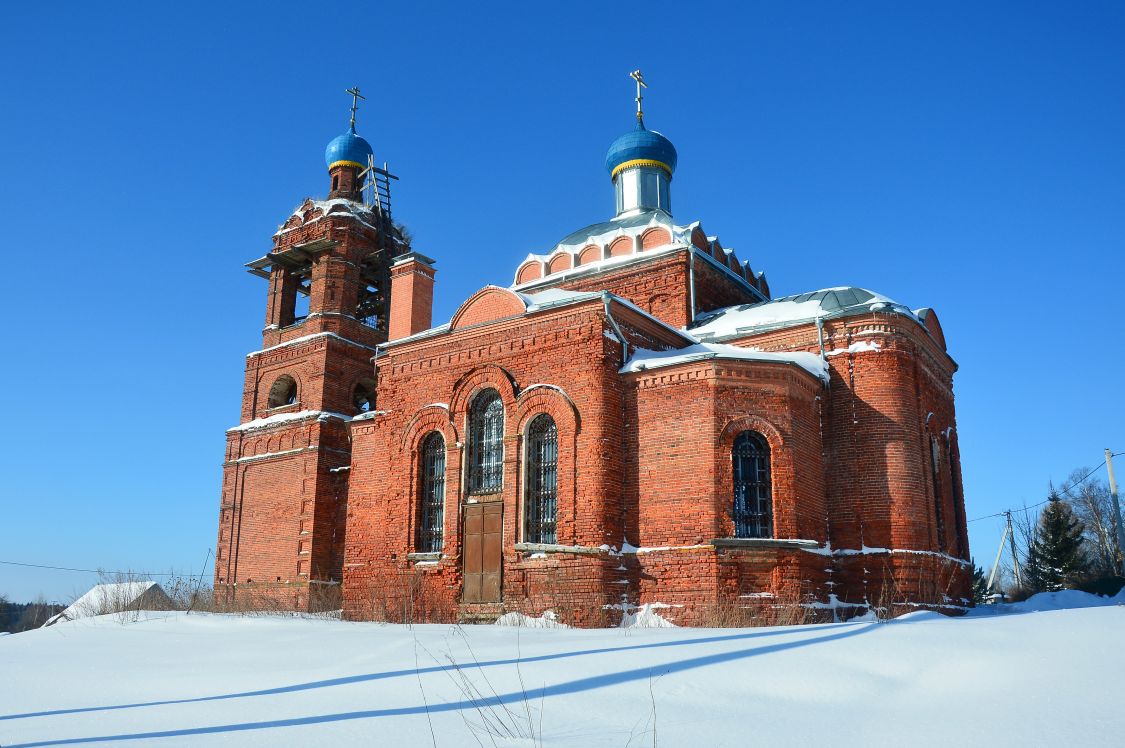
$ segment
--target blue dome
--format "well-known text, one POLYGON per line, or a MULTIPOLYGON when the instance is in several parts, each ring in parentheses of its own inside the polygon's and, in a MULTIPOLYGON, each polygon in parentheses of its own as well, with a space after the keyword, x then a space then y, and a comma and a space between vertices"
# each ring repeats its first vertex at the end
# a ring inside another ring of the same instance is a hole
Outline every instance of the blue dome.
POLYGON ((373 155, 373 149, 365 139, 357 135, 353 127, 347 132, 333 139, 328 145, 325 152, 325 161, 330 170, 334 165, 342 163, 363 167, 368 166, 368 156, 373 155))
POLYGON ((623 166, 657 166, 665 169, 671 177, 677 165, 677 154, 672 142, 659 133, 645 129, 642 124, 638 123, 637 129, 622 135, 613 142, 606 155, 606 167, 613 179, 623 166))

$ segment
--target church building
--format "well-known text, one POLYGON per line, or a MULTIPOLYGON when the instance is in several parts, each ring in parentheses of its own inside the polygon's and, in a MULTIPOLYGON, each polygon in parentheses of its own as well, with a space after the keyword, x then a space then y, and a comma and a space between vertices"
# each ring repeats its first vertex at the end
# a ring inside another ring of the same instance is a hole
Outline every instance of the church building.
POLYGON ((247 357, 240 424, 227 431, 215 572, 217 598, 266 596, 287 606, 341 605, 350 620, 491 621, 506 612, 552 613, 574 625, 611 625, 642 609, 681 626, 740 620, 739 611, 797 606, 818 618, 927 608, 955 614, 969 605, 971 577, 952 382, 956 369, 936 314, 859 287, 835 287, 775 298, 765 277, 700 223, 675 218, 670 189, 679 159, 670 139, 645 126, 639 71, 635 126, 612 142, 606 155, 608 220, 593 223, 534 253, 464 301, 449 321, 433 325, 432 306, 441 248, 415 249, 390 214, 391 176, 354 125, 327 145, 328 199, 304 201, 274 234, 270 251, 246 267, 269 282, 262 345, 247 357))

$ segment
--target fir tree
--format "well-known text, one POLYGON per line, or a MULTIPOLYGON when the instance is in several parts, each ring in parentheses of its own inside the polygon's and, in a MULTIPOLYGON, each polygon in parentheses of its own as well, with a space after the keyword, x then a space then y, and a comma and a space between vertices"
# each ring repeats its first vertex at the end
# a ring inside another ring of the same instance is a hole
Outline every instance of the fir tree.
POLYGON ((981 605, 987 603, 991 591, 988 587, 986 578, 982 569, 978 565, 977 567, 973 561, 972 590, 973 601, 975 605, 981 605))
POLYGON ((1070 506, 1052 488, 1048 503, 1041 512, 1029 550, 1025 571, 1027 586, 1034 591, 1055 591, 1076 586, 1081 580, 1088 568, 1088 560, 1084 549, 1083 524, 1075 515, 1070 506))

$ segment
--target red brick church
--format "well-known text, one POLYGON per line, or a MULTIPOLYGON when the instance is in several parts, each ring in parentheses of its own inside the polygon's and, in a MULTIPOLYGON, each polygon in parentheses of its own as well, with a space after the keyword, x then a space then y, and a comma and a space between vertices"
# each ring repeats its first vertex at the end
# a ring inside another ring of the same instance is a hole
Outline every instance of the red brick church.
POLYGON ((240 425, 227 431, 215 572, 216 596, 265 595, 302 608, 322 590, 341 591, 345 617, 357 619, 490 620, 509 610, 537 616, 549 610, 579 625, 611 625, 643 606, 680 625, 707 623, 718 612, 785 601, 847 617, 877 607, 900 613, 920 606, 955 613, 968 604, 969 558, 952 385, 956 367, 933 309, 912 309, 864 288, 840 287, 774 298, 765 277, 696 222, 675 220, 669 190, 678 159, 673 143, 644 124, 639 85, 636 127, 614 141, 605 159, 617 206, 611 219, 581 228, 509 271, 510 282, 483 288, 462 303, 449 322, 431 324, 436 262, 411 248, 407 234, 390 218, 390 173, 374 164, 371 146, 351 128, 327 146, 328 199, 304 201, 274 234, 269 252, 246 267, 269 282, 262 348, 247 355, 240 425))

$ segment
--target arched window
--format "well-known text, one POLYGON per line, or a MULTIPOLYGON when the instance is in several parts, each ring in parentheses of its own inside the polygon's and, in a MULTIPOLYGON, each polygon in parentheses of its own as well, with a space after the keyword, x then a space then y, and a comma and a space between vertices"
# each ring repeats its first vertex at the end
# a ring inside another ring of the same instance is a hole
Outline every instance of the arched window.
POLYGON ((502 491, 503 473, 503 450, 504 416, 503 404, 498 391, 489 389, 480 393, 472 403, 469 418, 469 494, 485 494, 496 493, 502 491))
POLYGON ((558 439, 555 422, 549 415, 543 414, 535 417, 528 428, 527 437, 527 458, 525 492, 525 542, 551 544, 556 543, 558 439))
POLYGON ((294 404, 297 400, 297 386, 295 381, 290 375, 281 375, 274 383, 271 387, 268 398, 268 408, 275 408, 294 404))
POLYGON ((943 551, 945 547, 945 534, 943 504, 940 477, 940 452, 937 437, 931 435, 931 474, 934 499, 935 519, 938 549, 943 551))
POLYGON ((443 544, 445 481, 445 465, 446 461, 445 442, 441 432, 431 432, 422 442, 420 466, 421 471, 420 492, 420 504, 417 548, 419 552, 428 553, 441 551, 443 544))
POLYGON ((959 557, 964 558, 968 555, 965 546, 965 538, 967 534, 966 519, 964 515, 964 505, 963 500, 958 489, 952 437, 947 434, 946 445, 949 481, 951 493, 954 504, 955 517, 957 522, 957 546, 959 557))
POLYGON ((732 450, 733 476, 733 516, 736 538, 772 538, 772 491, 770 473, 770 448, 764 437, 756 432, 743 431, 735 439, 732 450))
POLYGON ((373 379, 366 378, 360 380, 356 385, 353 391, 353 405, 356 410, 361 413, 369 412, 374 406, 375 400, 375 383, 373 379))

